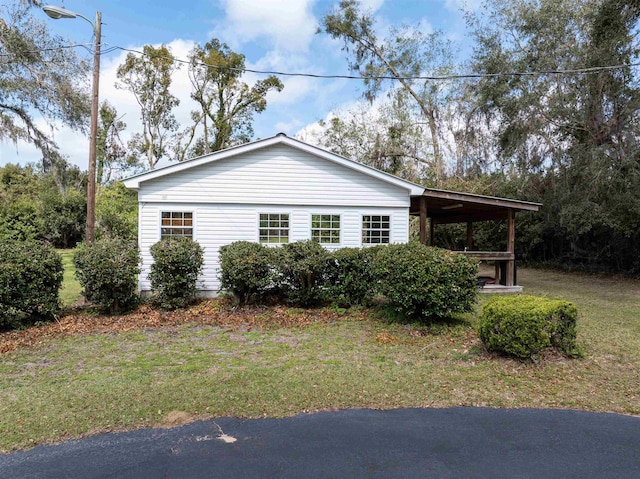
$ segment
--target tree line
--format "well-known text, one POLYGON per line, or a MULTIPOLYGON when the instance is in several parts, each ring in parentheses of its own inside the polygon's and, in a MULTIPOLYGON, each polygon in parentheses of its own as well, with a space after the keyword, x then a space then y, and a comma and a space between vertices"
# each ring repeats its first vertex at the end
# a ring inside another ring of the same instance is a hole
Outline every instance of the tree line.
MULTIPOLYGON (((363 101, 351 110, 338 111, 323 124, 323 132, 312 140, 332 151, 427 186, 542 202, 541 212, 519 216, 517 253, 528 261, 640 275, 640 158, 638 150, 639 58, 638 30, 640 5, 633 0, 487 0, 480 9, 466 11, 465 18, 473 43, 473 55, 461 65, 457 60, 457 46, 443 31, 426 32, 419 23, 386 28, 357 0, 341 0, 320 19, 319 32, 341 42, 349 68, 363 78, 363 101)), ((251 140, 253 117, 266 109, 266 93, 284 88, 275 75, 248 86, 242 79, 245 58, 216 39, 193 48, 187 65, 180 65, 166 46, 144 46, 144 55, 130 54, 118 70, 118 87, 131 91, 140 106, 142 131, 125 142, 121 137, 125 127, 114 108, 106 102, 101 105, 97 180, 107 184, 117 169, 128 170, 137 165, 152 169, 161 158, 180 160, 251 140), (178 125, 171 111, 180 101, 169 92, 173 72, 182 67, 188 68, 196 109, 192 112, 190 125, 178 125)), ((29 115, 36 110, 47 118, 61 120, 82 131, 86 126, 86 93, 77 87, 86 71, 68 49, 57 52, 68 83, 59 86, 51 72, 37 76, 42 98, 51 93, 50 102, 36 102, 22 91, 44 58, 18 53, 57 41, 36 29, 26 6, 20 5, 0 23, 0 40, 6 51, 15 52, 15 61, 0 63, 5 78, 0 113, 4 126, 0 140, 27 139, 42 149, 44 158, 55 158, 55 144, 32 129, 29 115), (71 95, 68 102, 55 103, 54 86, 71 95), (15 111, 18 103, 34 102, 33 110, 15 111)), ((479 244, 501 241, 501 225, 488 223, 478 231, 479 244)), ((438 231, 440 243, 450 246, 464 240, 454 227, 438 231)))
MULTIPOLYGON (((341 41, 351 69, 364 77, 364 105, 332 117, 319 140, 334 151, 432 187, 455 189, 494 196, 503 196, 544 203, 539 213, 519 216, 517 253, 529 261, 593 270, 640 274, 640 152, 638 148, 640 92, 638 81, 640 3, 630 0, 603 0, 592 2, 577 0, 487 0, 479 10, 466 12, 466 21, 474 40, 473 56, 463 65, 455 65, 453 45, 442 32, 424 33, 418 24, 389 29, 388 37, 380 38, 377 20, 356 0, 344 0, 322 19, 321 31, 341 41), (425 76, 447 78, 443 80, 419 79, 425 76), (392 83, 382 77, 396 78, 392 83)), ((494 244, 504 238, 501 225, 487 224, 479 232, 479 243, 494 244)), ((464 244, 463 233, 451 227, 440 232, 439 242, 464 244)))

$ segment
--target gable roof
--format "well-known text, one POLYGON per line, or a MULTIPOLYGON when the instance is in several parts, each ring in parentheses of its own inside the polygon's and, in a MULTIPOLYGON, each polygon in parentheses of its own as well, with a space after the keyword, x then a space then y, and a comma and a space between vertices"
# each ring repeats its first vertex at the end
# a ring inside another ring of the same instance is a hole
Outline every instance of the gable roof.
POLYGON ((133 189, 139 189, 141 184, 147 181, 164 177, 179 172, 206 164, 233 157, 276 145, 286 145, 348 168, 404 189, 408 190, 410 196, 422 195, 425 191, 425 187, 400 178, 390 174, 333 153, 323 149, 289 137, 282 132, 272 137, 233 147, 154 170, 148 171, 123 180, 125 187, 133 189))

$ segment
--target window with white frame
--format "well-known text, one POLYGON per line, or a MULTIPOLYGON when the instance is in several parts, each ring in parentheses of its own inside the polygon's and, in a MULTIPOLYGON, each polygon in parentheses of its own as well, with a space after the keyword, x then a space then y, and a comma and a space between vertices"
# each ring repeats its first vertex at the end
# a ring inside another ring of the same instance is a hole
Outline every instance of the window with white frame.
POLYGON ((318 241, 321 244, 340 244, 340 215, 313 214, 312 217, 311 236, 312 240, 318 241))
POLYGON ((362 232, 362 244, 388 244, 390 241, 390 216, 386 215, 363 215, 362 232))
POLYGON ((172 211, 168 212, 161 212, 161 238, 180 236, 193 238, 193 213, 191 212, 172 211))
POLYGON ((259 216, 259 239, 260 243, 270 244, 289 243, 289 214, 275 213, 261 213, 259 216))

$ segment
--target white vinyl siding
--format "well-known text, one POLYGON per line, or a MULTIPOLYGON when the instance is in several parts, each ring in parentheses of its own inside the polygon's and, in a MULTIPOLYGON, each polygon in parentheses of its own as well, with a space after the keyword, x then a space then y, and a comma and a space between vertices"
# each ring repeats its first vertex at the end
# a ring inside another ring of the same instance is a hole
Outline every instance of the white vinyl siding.
POLYGON ((341 243, 323 245, 331 251, 342 247, 362 247, 362 215, 385 215, 390 217, 391 225, 390 243, 408 242, 408 208, 336 207, 308 207, 292 206, 284 211, 274 206, 250 204, 244 205, 190 204, 141 203, 139 210, 139 242, 142 262, 139 286, 142 291, 150 291, 150 283, 148 277, 153 260, 150 254, 150 247, 160 239, 160 220, 162 211, 192 211, 194 220, 194 239, 203 247, 205 263, 202 274, 199 278, 198 287, 207 295, 215 295, 219 288, 219 247, 237 241, 259 242, 259 214, 287 213, 289 217, 289 242, 311 239, 312 215, 340 215, 341 243))
POLYGON ((235 157, 225 158, 159 178, 143 182, 139 191, 139 202, 238 204, 317 206, 343 206, 406 207, 409 203, 409 192, 405 189, 366 174, 285 145, 276 145, 235 157))

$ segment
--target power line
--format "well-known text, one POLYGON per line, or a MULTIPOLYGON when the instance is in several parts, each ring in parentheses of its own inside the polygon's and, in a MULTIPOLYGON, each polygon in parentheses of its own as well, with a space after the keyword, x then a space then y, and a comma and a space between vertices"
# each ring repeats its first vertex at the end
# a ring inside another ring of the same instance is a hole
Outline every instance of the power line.
MULTIPOLYGON (((112 45, 99 53, 103 55, 118 50, 150 57, 171 60, 184 64, 189 64, 222 70, 252 73, 262 75, 271 75, 289 77, 303 77, 319 79, 337 79, 360 80, 368 79, 377 80, 404 80, 409 81, 413 80, 436 81, 508 77, 526 77, 550 75, 571 75, 588 74, 634 67, 639 67, 640 63, 635 63, 615 65, 569 69, 556 69, 520 72, 474 73, 469 73, 442 75, 392 76, 384 75, 369 76, 340 74, 318 74, 302 72, 288 72, 272 70, 262 70, 247 68, 239 68, 216 65, 203 62, 195 62, 170 56, 148 54, 143 51, 112 45)), ((84 44, 75 44, 49 48, 20 52, 20 54, 31 54, 52 51, 60 49, 83 48, 93 55, 93 49, 84 44)), ((0 57, 17 56, 13 53, 0 53, 0 57)))
MULTIPOLYGON (((83 48, 89 53, 93 55, 94 51, 93 48, 93 44, 73 44, 69 45, 63 45, 55 47, 38 49, 39 50, 28 50, 22 51, 15 53, 0 53, 0 57, 16 57, 20 55, 35 54, 43 53, 67 49, 79 48, 83 48)), ((113 46, 108 48, 101 51, 101 55, 103 54, 107 54, 119 49, 119 47, 113 46)))
POLYGON ((573 69, 544 70, 527 72, 472 73, 443 75, 394 76, 369 76, 338 74, 332 74, 328 75, 308 73, 294 72, 269 71, 246 68, 239 68, 227 67, 200 62, 193 62, 186 60, 173 57, 164 57, 160 55, 150 55, 142 51, 117 46, 113 46, 112 48, 151 57, 168 59, 185 64, 194 64, 210 68, 247 72, 258 74, 295 77, 304 77, 324 79, 348 79, 361 80, 365 79, 382 80, 451 80, 473 78, 488 78, 506 76, 532 76, 555 75, 563 75, 601 72, 640 66, 640 63, 573 69))

